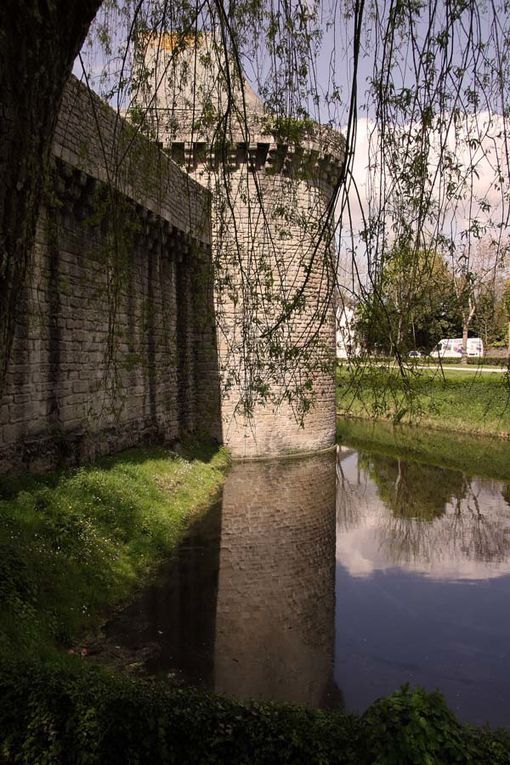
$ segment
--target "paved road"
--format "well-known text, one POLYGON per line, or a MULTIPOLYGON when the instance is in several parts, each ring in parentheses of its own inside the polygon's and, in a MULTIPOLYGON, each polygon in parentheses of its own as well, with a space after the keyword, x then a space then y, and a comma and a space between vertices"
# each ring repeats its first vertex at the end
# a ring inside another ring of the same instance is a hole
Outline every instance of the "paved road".
MULTIPOLYGON (((508 372, 508 367, 480 367, 472 365, 460 366, 454 366, 445 364, 441 367, 445 372, 452 371, 490 374, 491 373, 496 373, 503 374, 508 372)), ((403 365, 411 369, 428 370, 432 372, 440 372, 441 368, 439 365, 435 366, 416 364, 403 361, 403 365)), ((367 366, 389 366, 392 368, 399 368, 396 363, 387 364, 387 363, 376 362, 373 364, 368 363, 367 366)))
MULTIPOLYGON (((472 365, 458 366, 444 365, 442 368, 445 372, 450 371, 468 372, 477 373, 505 373, 508 371, 507 367, 477 367, 472 365)), ((433 367, 424 365, 413 365, 413 368, 435 371, 440 371, 441 367, 437 366, 433 367)))

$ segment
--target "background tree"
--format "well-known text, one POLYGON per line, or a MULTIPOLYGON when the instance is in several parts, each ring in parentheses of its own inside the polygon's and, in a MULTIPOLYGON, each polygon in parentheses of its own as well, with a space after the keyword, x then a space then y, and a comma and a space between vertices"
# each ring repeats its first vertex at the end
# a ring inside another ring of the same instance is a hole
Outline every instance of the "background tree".
POLYGON ((477 304, 477 309, 472 326, 473 334, 482 338, 485 348, 506 342, 507 336, 507 324, 503 298, 504 282, 502 278, 496 281, 490 280, 481 286, 477 304))
POLYGON ((448 0, 443 3, 408 2, 370 3, 373 25, 370 36, 373 66, 367 90, 368 167, 366 184, 368 199, 363 220, 361 245, 351 247, 359 259, 366 252, 370 282, 376 285, 397 242, 406 242, 416 258, 423 249, 441 253, 457 278, 451 285, 464 318, 465 339, 475 315, 477 291, 480 283, 474 261, 480 237, 486 234, 494 244, 493 254, 496 262, 508 244, 509 195, 508 110, 508 77, 504 61, 510 41, 508 7, 503 4, 481 5, 470 1, 459 3, 448 0))
POLYGON ((463 356, 462 363, 467 364, 467 340, 477 316, 481 319, 480 311, 484 311, 487 319, 487 311, 492 302, 492 319, 495 319, 496 287, 506 260, 506 249, 490 237, 481 237, 476 244, 466 248, 463 254, 456 259, 452 259, 451 265, 453 273, 453 288, 462 322, 462 338, 463 356))
POLYGON ((443 257, 432 251, 422 250, 417 253, 407 245, 393 248, 387 259, 380 278, 360 307, 358 329, 369 352, 378 348, 389 355, 404 354, 413 349, 429 350, 443 337, 458 333, 461 321, 452 286, 452 276, 443 257))
POLYGON ((510 358, 510 279, 506 285, 503 295, 503 304, 506 317, 508 324, 508 354, 510 358))

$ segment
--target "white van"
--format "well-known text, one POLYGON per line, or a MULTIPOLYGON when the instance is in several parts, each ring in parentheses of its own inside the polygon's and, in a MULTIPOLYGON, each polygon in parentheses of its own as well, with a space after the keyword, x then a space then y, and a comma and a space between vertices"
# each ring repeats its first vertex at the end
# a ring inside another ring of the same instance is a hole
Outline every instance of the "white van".
MULTIPOLYGON (((462 358, 463 354, 462 345, 462 338, 447 338, 440 340, 430 354, 431 358, 462 358)), ((466 356, 482 358, 484 353, 483 341, 479 338, 467 338, 466 356)))
POLYGON ((480 358, 484 356, 484 349, 483 342, 481 338, 468 338, 467 343, 467 357, 478 357, 480 358))

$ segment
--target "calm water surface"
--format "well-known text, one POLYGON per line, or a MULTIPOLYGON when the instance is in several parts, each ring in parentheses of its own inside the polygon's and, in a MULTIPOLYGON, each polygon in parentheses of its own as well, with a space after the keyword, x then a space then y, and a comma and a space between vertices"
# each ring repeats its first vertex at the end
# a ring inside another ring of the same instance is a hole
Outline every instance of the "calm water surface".
POLYGON ((510 485, 441 468, 347 449, 338 454, 335 674, 349 709, 362 711, 373 699, 388 693, 406 681, 442 691, 461 719, 510 726, 510 485))
POLYGON ((234 696, 291 701, 318 707, 339 707, 362 712, 375 698, 390 693, 406 681, 442 691, 457 714, 464 720, 510 725, 510 485, 449 470, 343 447, 308 459, 234 465, 225 486, 222 500, 193 526, 174 558, 163 571, 159 580, 104 626, 106 648, 131 652, 134 665, 142 665, 144 670, 234 696))

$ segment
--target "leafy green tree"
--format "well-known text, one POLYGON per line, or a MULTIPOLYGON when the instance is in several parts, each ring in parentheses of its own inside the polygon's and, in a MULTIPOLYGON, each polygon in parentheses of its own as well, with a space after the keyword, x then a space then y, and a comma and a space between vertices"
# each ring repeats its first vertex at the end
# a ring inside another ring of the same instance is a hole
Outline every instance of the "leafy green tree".
POLYGON ((496 339, 499 330, 497 324, 501 321, 502 295, 501 274, 505 266, 507 255, 507 248, 496 239, 489 236, 481 236, 474 244, 467 244, 457 259, 451 258, 451 269, 453 273, 452 285, 461 319, 462 335, 462 342, 464 353, 462 363, 467 363, 467 340, 469 335, 476 334, 483 337, 487 346, 496 339))
POLYGON ((462 338, 462 346, 463 352, 462 363, 467 365, 467 341, 469 333, 478 305, 480 290, 483 286, 483 281, 479 274, 469 268, 468 263, 461 263, 459 271, 452 280, 456 302, 461 316, 462 338))
POLYGON ((393 248, 377 285, 359 308, 358 332, 369 352, 378 349, 390 354, 407 352, 412 349, 420 348, 430 350, 441 338, 458 332, 461 319, 452 288, 452 275, 442 257, 436 253, 424 249, 416 253, 408 246, 393 248))
POLYGON ((489 348, 493 344, 506 340, 507 332, 507 322, 504 301, 504 296, 500 284, 494 284, 492 281, 487 284, 482 285, 478 298, 477 309, 472 326, 474 334, 482 338, 485 348, 489 348))

